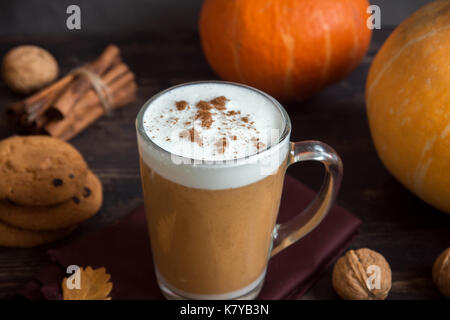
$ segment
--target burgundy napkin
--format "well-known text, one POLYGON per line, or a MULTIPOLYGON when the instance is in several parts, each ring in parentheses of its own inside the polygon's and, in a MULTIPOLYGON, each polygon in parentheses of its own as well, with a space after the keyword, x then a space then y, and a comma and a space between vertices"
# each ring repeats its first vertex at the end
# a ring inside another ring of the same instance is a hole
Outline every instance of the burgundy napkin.
MULTIPOLYGON (((112 299, 163 299, 156 282, 143 207, 139 207, 117 223, 102 230, 88 234, 64 247, 47 251, 53 263, 39 272, 19 291, 19 295, 32 299, 61 299, 61 281, 65 275, 64 270, 69 265, 104 267, 112 277, 113 289, 111 293, 112 299)), ((319 226, 305 237, 270 260, 264 286, 258 299, 291 299, 299 297, 311 286, 320 275, 345 249, 356 233, 361 221, 336 204, 319 226)), ((299 212, 311 202, 315 193, 298 181, 287 175, 282 198, 279 219, 285 221, 299 212)))

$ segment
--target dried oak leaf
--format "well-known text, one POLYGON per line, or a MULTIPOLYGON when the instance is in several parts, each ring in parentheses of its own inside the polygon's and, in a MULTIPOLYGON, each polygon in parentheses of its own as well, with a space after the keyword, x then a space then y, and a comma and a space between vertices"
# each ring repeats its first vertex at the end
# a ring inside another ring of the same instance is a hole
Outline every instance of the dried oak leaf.
POLYGON ((112 289, 113 285, 110 281, 111 276, 106 273, 106 269, 103 267, 95 269, 89 266, 85 268, 79 268, 80 276, 80 284, 79 289, 74 288, 70 290, 67 286, 67 278, 63 279, 62 284, 63 300, 111 300, 111 296, 110 298, 109 295, 112 289))

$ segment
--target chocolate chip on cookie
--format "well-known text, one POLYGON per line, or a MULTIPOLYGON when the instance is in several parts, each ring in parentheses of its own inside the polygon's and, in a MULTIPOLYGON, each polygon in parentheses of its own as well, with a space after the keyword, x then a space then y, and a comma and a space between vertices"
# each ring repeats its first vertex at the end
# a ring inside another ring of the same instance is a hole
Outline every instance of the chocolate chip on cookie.
POLYGON ((63 184, 63 180, 62 180, 58 178, 53 180, 53 184, 55 187, 62 186, 63 184))
POLYGON ((86 186, 83 190, 83 196, 84 198, 88 198, 91 194, 92 193, 91 189, 90 189, 87 187, 86 186))
POLYGON ((87 165, 82 156, 73 146, 61 140, 46 136, 25 136, 21 137, 13 137, 0 141, 0 185, 0 199, 8 199, 17 204, 28 206, 45 206, 63 202, 72 198, 84 184, 87 176, 87 165))

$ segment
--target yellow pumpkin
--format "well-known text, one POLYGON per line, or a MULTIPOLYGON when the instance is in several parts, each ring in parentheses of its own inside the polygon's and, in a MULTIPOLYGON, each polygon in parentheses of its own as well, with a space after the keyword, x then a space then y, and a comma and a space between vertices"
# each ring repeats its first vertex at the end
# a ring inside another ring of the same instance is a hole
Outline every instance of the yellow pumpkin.
POLYGON ((366 99, 368 119, 375 146, 382 161, 389 171, 405 186, 426 202, 445 212, 450 214, 450 0, 439 0, 431 3, 420 9, 396 28, 377 54, 369 71, 366 88, 366 99))

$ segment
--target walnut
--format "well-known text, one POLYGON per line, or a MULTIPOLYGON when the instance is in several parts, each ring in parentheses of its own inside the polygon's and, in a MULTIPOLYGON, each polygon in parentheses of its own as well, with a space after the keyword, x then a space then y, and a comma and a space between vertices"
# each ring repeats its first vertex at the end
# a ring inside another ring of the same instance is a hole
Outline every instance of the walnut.
POLYGON ((432 273, 433 280, 438 287, 441 293, 450 299, 450 247, 440 254, 440 255, 436 260, 433 266, 432 273))
POLYGON ((55 80, 58 75, 58 64, 54 57, 47 51, 39 47, 30 45, 22 45, 12 49, 3 57, 2 73, 3 79, 7 86, 16 92, 26 94, 39 89, 45 86, 54 80, 55 80))
POLYGON ((355 250, 350 250, 343 256, 339 258, 334 267, 332 277, 332 283, 335 290, 340 297, 347 300, 384 300, 387 296, 391 288, 391 270, 389 265, 385 258, 380 254, 372 250, 365 248, 355 250))

